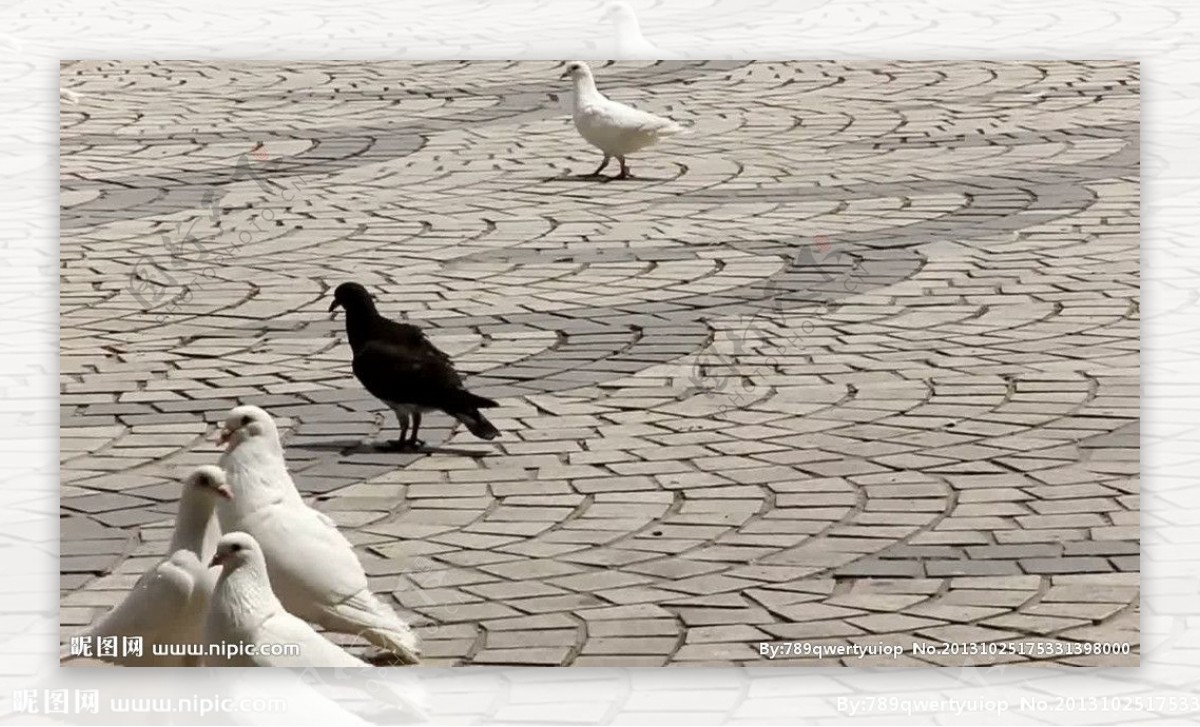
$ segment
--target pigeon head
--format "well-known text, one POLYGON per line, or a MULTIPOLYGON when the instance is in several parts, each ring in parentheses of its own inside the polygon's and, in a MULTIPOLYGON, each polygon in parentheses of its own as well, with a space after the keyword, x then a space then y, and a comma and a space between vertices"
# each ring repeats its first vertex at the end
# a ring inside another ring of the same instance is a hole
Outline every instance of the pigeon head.
POLYGON ((185 486, 228 500, 233 500, 233 493, 227 482, 225 474, 221 468, 214 465, 203 465, 194 470, 185 480, 185 486))
POLYGON ((221 565, 226 571, 235 569, 242 565, 253 562, 265 564, 264 558, 260 547, 256 540, 250 535, 244 532, 233 532, 223 535, 218 542, 216 552, 208 566, 221 565))
POLYGON ((232 408, 224 421, 219 437, 219 442, 226 445, 227 451, 232 451, 244 442, 254 438, 265 438, 279 447, 279 440, 278 429, 269 414, 259 407, 247 405, 232 408))
POLYGON ((353 282, 347 282, 339 285, 334 292, 334 299, 328 308, 331 313, 340 307, 349 313, 366 310, 375 311, 375 306, 373 298, 364 286, 353 282))
POLYGON ((566 65, 561 78, 570 78, 575 81, 586 79, 591 79, 592 75, 590 69, 587 64, 581 61, 569 61, 566 65))

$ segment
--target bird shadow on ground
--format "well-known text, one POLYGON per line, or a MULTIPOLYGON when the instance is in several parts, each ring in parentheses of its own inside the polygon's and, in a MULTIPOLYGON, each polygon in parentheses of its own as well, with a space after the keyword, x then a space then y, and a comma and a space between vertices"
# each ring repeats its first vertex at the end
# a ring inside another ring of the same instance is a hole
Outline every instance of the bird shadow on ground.
POLYGON ((334 452, 342 455, 365 454, 378 454, 382 453, 404 455, 443 454, 480 458, 490 456, 492 452, 426 444, 416 449, 399 449, 391 442, 366 442, 359 440, 331 440, 326 442, 308 442, 288 445, 288 449, 316 452, 334 452))
POLYGON ((543 182, 586 182, 602 184, 625 182, 669 182, 675 178, 666 177, 652 177, 636 175, 624 178, 620 178, 612 175, 569 174, 541 178, 543 182))
POLYGON ((543 182, 567 182, 590 183, 605 183, 613 181, 613 177, 604 175, 598 176, 587 174, 567 174, 563 175, 550 176, 541 178, 543 182))
POLYGON ((397 656, 389 652, 381 652, 379 653, 369 654, 362 657, 364 661, 373 666, 380 667, 404 667, 413 665, 406 664, 397 656))
POLYGON ((344 454, 365 453, 373 453, 385 450, 371 443, 358 440, 331 440, 323 442, 287 443, 285 447, 289 450, 299 450, 317 452, 332 452, 344 454))
POLYGON ((490 456, 493 452, 440 446, 424 446, 409 453, 422 454, 447 454, 457 456, 462 456, 480 459, 490 456))

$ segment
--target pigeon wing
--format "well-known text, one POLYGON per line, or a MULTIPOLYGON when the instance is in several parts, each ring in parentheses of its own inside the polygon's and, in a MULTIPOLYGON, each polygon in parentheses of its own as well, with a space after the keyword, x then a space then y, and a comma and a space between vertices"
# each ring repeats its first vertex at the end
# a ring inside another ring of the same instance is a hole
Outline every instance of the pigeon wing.
POLYGON ((622 103, 605 99, 605 103, 599 106, 597 112, 607 125, 632 132, 651 133, 673 133, 683 130, 678 124, 670 119, 652 114, 622 103))
POLYGON ((313 619, 349 597, 367 588, 367 578, 353 548, 329 518, 303 504, 270 507, 252 515, 242 525, 259 543, 266 557, 271 586, 287 609, 300 616, 313 619))
POLYGON ((254 635, 254 642, 261 644, 296 644, 300 654, 258 654, 251 658, 257 666, 271 667, 275 666, 292 667, 365 667, 370 666, 321 636, 307 623, 285 611, 279 610, 262 623, 254 635))
POLYGON ((386 402, 396 402, 449 411, 455 411, 493 405, 490 401, 469 393, 462 386, 462 379, 447 359, 420 349, 373 342, 364 345, 354 358, 352 368, 357 378, 372 395, 386 402))
POLYGON ((385 319, 385 336, 381 337, 381 341, 410 348, 423 354, 429 355, 449 363, 451 359, 430 340, 423 330, 416 325, 385 319))
POLYGON ((323 625, 327 629, 356 634, 399 655, 408 663, 416 663, 419 652, 415 636, 399 616, 370 592, 366 575, 351 545, 329 520, 305 505, 302 509, 277 507, 270 515, 257 518, 248 530, 258 541, 266 555, 268 573, 273 591, 289 612, 304 619, 323 625))
POLYGON ((94 636, 141 636, 149 643, 172 641, 172 636, 188 631, 188 624, 180 624, 181 616, 187 613, 189 604, 199 583, 206 578, 205 569, 193 553, 186 551, 177 551, 171 558, 165 559, 143 574, 123 601, 89 631, 94 636))

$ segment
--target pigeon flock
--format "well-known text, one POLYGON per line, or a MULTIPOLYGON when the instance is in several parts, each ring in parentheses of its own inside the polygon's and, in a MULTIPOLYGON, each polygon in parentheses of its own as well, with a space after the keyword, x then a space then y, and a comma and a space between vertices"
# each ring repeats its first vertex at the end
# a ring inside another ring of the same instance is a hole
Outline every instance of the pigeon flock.
MULTIPOLYGON (((354 549, 331 518, 306 504, 288 471, 278 429, 272 417, 260 407, 244 404, 228 411, 217 436, 225 449, 217 465, 202 465, 185 479, 172 537, 165 558, 144 573, 120 605, 79 636, 93 639, 106 636, 143 637, 141 656, 109 656, 106 660, 129 666, 371 666, 323 637, 310 623, 328 631, 358 636, 389 653, 396 664, 418 664, 420 652, 416 635, 398 615, 369 589, 368 579, 354 549), (294 645, 299 653, 275 653, 271 645, 294 645)), ((450 359, 415 325, 390 320, 380 314, 370 293, 359 283, 345 283, 337 287, 329 311, 344 310, 354 374, 366 389, 397 414, 402 435, 393 446, 410 451, 423 446, 417 437, 422 413, 437 410, 452 416, 476 436, 490 440, 501 434, 479 410, 499 406, 496 402, 468 391, 450 359)))
POLYGON ((367 578, 352 546, 329 517, 304 503, 287 470, 277 428, 267 412, 252 406, 239 406, 230 411, 221 434, 227 448, 220 461, 235 497, 218 505, 217 514, 223 533, 239 532, 257 541, 265 558, 266 574, 279 601, 292 613, 332 631, 359 635, 372 643, 395 654, 403 663, 416 663, 418 656, 416 639, 409 627, 368 589, 367 578))
POLYGON ((367 578, 352 546, 329 517, 305 504, 288 472, 276 425, 266 412, 255 406, 237 406, 228 413, 218 436, 225 448, 218 465, 203 465, 186 478, 167 555, 142 575, 123 602, 80 636, 92 639, 107 636, 143 638, 142 654, 101 657, 119 665, 136 666, 370 666, 321 636, 308 622, 330 631, 357 635, 387 651, 400 664, 418 664, 420 652, 415 634, 401 618, 369 590, 367 578), (282 645, 295 645, 294 652, 274 653, 282 645))
MULTIPOLYGON (((333 520, 305 503, 288 472, 278 430, 267 411, 247 405, 231 409, 218 436, 225 448, 218 465, 202 465, 184 480, 172 538, 164 558, 145 572, 118 606, 79 636, 91 639, 102 637, 143 637, 143 651, 137 656, 104 656, 105 661, 131 666, 371 666, 322 636, 316 629, 358 636, 389 653, 394 664, 418 664, 420 651, 415 633, 386 603, 370 591, 362 563, 333 520), (275 653, 273 645, 296 645, 299 653, 275 653)), ((480 439, 492 440, 501 434, 482 412, 499 404, 468 390, 450 358, 416 326, 388 319, 379 312, 367 288, 350 281, 337 286, 328 312, 343 310, 354 375, 364 388, 396 414, 400 435, 389 447, 403 451, 420 451, 424 445, 419 436, 423 413, 443 411, 480 439)), ((686 130, 675 122, 608 99, 599 92, 588 64, 576 61, 565 64, 574 88, 573 121, 581 137, 603 153, 603 163, 589 176, 599 176, 614 157, 620 163, 619 179, 631 177, 627 156, 686 130)), ((59 98, 74 104, 80 97, 64 88, 59 98)))

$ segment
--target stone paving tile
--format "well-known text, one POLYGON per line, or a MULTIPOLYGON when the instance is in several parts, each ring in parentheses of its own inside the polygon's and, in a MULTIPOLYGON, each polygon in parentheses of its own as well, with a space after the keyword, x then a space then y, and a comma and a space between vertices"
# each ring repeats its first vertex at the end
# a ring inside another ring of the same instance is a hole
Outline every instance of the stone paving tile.
POLYGON ((531 647, 526 644, 515 648, 494 649, 490 648, 482 650, 474 656, 472 662, 481 665, 551 666, 563 665, 571 650, 566 647, 531 647))
MULTIPOLYGON (((655 619, 607 620, 590 621, 587 628, 589 636, 596 637, 629 637, 652 636, 676 636, 682 629, 681 625, 674 619, 655 619)), ((698 629, 692 629, 688 632, 689 636, 701 631, 705 626, 698 629)), ((706 627, 710 628, 727 628, 725 627, 706 627)))
MULTIPOLYGON (((219 456, 206 437, 235 402, 260 404, 278 417, 297 486, 348 533, 378 590, 421 626, 428 664, 631 665, 844 665, 855 659, 761 659, 757 641, 1066 639, 1137 642, 1139 546, 1138 75, 1136 64, 1109 62, 748 63, 739 61, 612 64, 597 71, 611 95, 678 116, 694 132, 636 156, 631 181, 577 179, 596 160, 550 95, 564 92, 555 62, 386 64, 389 90, 371 63, 79 62, 63 66, 72 86, 136 115, 64 109, 61 121, 61 578, 64 635, 102 615, 165 548, 181 472, 219 456), (376 446, 394 435, 394 419, 353 381, 342 321, 327 314, 328 290, 349 278, 368 284, 389 316, 405 315, 455 358, 473 390, 496 399, 500 439, 482 443, 433 413, 421 428, 434 454, 397 454, 376 446), (1085 88, 1088 104, 1060 102, 1085 88)), ((962 656, 909 655, 882 665, 963 664, 962 656)), ((1050 658, 1066 665, 1137 663, 1132 656, 1050 658)))

